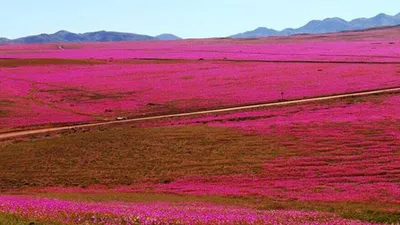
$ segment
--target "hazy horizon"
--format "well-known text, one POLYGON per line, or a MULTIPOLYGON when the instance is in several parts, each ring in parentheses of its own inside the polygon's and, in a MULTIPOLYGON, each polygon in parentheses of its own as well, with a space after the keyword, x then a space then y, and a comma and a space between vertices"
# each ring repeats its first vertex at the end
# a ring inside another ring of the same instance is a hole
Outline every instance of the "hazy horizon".
POLYGON ((357 0, 350 2, 344 0, 332 1, 306 0, 299 2, 284 0, 278 2, 257 0, 250 1, 240 0, 221 1, 215 2, 211 0, 197 1, 190 1, 172 0, 168 2, 150 2, 122 0, 100 3, 94 0, 88 0, 84 2, 77 0, 71 0, 67 2, 44 0, 39 3, 22 0, 17 0, 3 3, 0 12, 0 20, 8 23, 2 23, 0 37, 15 38, 43 33, 53 33, 63 29, 71 32, 80 33, 102 30, 135 33, 155 36, 164 33, 171 33, 184 38, 223 37, 250 30, 254 30, 258 27, 266 27, 278 30, 301 27, 311 20, 323 19, 331 17, 339 17, 348 21, 357 18, 364 17, 369 18, 381 13, 395 15, 400 12, 398 2, 393 0, 387 0, 384 5, 380 2, 368 2, 357 0))

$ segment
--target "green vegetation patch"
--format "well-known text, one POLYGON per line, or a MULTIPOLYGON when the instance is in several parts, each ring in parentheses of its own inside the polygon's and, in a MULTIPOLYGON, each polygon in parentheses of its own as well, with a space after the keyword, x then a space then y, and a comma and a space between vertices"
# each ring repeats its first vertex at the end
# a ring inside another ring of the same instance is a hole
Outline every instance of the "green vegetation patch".
POLYGON ((93 130, 88 132, 63 135, 55 138, 39 140, 16 142, 0 146, 0 189, 9 190, 27 187, 70 186, 86 187, 97 184, 111 186, 129 185, 144 182, 152 182, 161 183, 170 182, 178 177, 241 174, 257 174, 263 171, 263 163, 267 160, 280 155, 283 150, 275 141, 267 136, 245 135, 240 131, 227 128, 215 128, 203 126, 188 126, 186 127, 167 127, 145 128, 126 127, 103 130, 93 130))
POLYGON ((48 221, 42 222, 44 221, 37 221, 26 219, 23 218, 12 214, 0 213, 0 225, 60 225, 63 223, 57 223, 48 221))
POLYGON ((0 100, 0 106, 11 106, 15 104, 15 102, 10 100, 0 100))
POLYGON ((0 108, 0 119, 2 117, 6 117, 8 114, 8 112, 4 110, 1 110, 0 108))

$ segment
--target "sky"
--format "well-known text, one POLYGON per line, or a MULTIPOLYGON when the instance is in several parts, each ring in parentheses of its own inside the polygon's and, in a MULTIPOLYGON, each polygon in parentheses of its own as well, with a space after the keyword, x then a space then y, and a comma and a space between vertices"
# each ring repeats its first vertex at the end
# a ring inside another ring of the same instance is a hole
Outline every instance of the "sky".
POLYGON ((155 36, 162 33, 172 33, 184 38, 222 37, 255 29, 259 27, 266 27, 281 30, 288 27, 295 28, 299 27, 314 19, 323 19, 329 17, 340 17, 347 20, 362 17, 372 17, 380 13, 394 15, 400 12, 400 0, 394 0, 248 0, 0 0, 0 37, 14 38, 43 33, 54 33, 60 30, 66 30, 78 33, 102 30, 128 32, 155 36))

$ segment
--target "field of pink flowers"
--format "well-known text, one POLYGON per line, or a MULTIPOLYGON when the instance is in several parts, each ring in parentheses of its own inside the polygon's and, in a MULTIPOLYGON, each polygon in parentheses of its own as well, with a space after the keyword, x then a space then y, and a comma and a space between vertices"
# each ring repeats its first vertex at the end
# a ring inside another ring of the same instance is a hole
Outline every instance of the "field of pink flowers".
POLYGON ((0 69, 0 129, 44 124, 89 121, 113 119, 117 116, 125 116, 134 117, 155 114, 164 114, 225 107, 291 99, 351 92, 397 86, 400 75, 400 64, 381 64, 292 63, 238 62, 214 61, 150 61, 135 60, 123 63, 109 62, 105 64, 87 65, 28 65, 13 67, 4 67, 0 69))
POLYGON ((260 211, 243 208, 226 206, 221 206, 203 203, 168 203, 164 202, 152 203, 91 203, 67 201, 43 198, 8 196, 0 196, 0 212, 16 215, 33 220, 59 222, 67 224, 104 224, 111 225, 134 224, 152 225, 159 224, 249 224, 265 224, 276 225, 280 224, 325 225, 331 224, 350 225, 365 225, 373 223, 365 223, 353 220, 343 219, 333 214, 318 212, 310 212, 283 210, 260 211))
POLYGON ((87 122, 88 121, 113 119, 117 116, 126 116, 133 117, 154 114, 160 114, 199 110, 299 98, 397 86, 400 75, 400 57, 398 28, 373 31, 323 35, 240 40, 222 39, 145 42, 99 43, 85 43, 63 44, 64 49, 60 50, 57 44, 21 45, 0 45, 0 129, 46 124, 87 122), (31 61, 36 58, 45 61, 31 61), (139 60, 147 57, 153 60, 139 60))
MULTIPOLYGON (((146 183, 124 187, 118 187, 111 190, 106 188, 54 188, 42 189, 38 193, 82 193, 86 194, 117 193, 159 193, 189 197, 219 196, 229 198, 258 197, 270 199, 288 205, 283 209, 291 209, 290 202, 307 203, 318 205, 327 203, 343 205, 350 204, 368 205, 373 204, 384 207, 379 213, 389 213, 394 219, 381 219, 377 221, 397 221, 400 210, 400 139, 400 94, 395 93, 383 95, 370 96, 288 106, 190 118, 148 122, 141 124, 145 126, 191 126, 200 125, 230 127, 242 130, 244 135, 263 135, 274 137, 281 149, 277 156, 265 160, 261 173, 218 176, 213 175, 198 177, 177 177, 166 183, 146 183)), ((83 213, 78 213, 79 217, 92 219, 92 214, 88 213, 82 209, 95 207, 95 219, 102 218, 105 209, 115 212, 123 206, 135 215, 142 215, 144 209, 148 216, 158 221, 180 221, 186 224, 218 223, 222 218, 229 218, 225 224, 239 223, 252 224, 342 224, 359 224, 360 222, 340 219, 332 214, 318 213, 313 217, 305 216, 304 211, 262 211, 215 206, 202 203, 186 203, 178 204, 164 203, 162 214, 166 217, 158 218, 160 211, 156 210, 158 203, 134 204, 128 206, 124 203, 107 204, 103 203, 93 204, 79 203, 83 213), (175 210, 185 214, 181 218, 175 210), (290 213, 295 213, 298 217, 293 218, 290 213), (109 207, 117 208, 112 211, 109 207)), ((30 218, 36 218, 29 214, 32 205, 22 206, 14 198, 10 202, 24 209, 18 213, 30 218)), ((41 212, 45 219, 49 214, 39 203, 34 210, 41 212)), ((112 214, 109 219, 126 219, 127 211, 121 214, 112 214)), ((60 201, 69 207, 76 207, 77 203, 60 201)), ((61 221, 66 218, 50 213, 52 218, 61 221)), ((55 204, 56 200, 51 200, 47 205, 55 204)), ((363 213, 364 209, 356 210, 363 213)), ((34 200, 38 202, 49 200, 34 200)))
POLYGON ((201 58, 208 59, 223 59, 284 60, 315 60, 330 61, 334 60, 341 61, 365 61, 398 62, 400 56, 398 48, 400 42, 399 28, 393 28, 364 32, 351 32, 338 34, 286 37, 275 37, 263 39, 213 39, 172 41, 145 42, 135 43, 123 42, 119 43, 63 44, 64 50, 59 49, 60 44, 30 45, 8 45, 0 46, 0 58, 98 58, 105 59, 112 58, 116 59, 137 58, 164 58, 197 59, 201 58))
POLYGON ((283 155, 265 162, 264 171, 258 175, 238 175, 218 177, 198 177, 179 179, 168 184, 163 184, 149 188, 158 192, 202 195, 223 195, 227 196, 260 195, 282 200, 323 201, 386 202, 400 204, 400 123, 400 94, 332 101, 327 103, 311 103, 281 108, 275 108, 177 120, 168 120, 155 125, 160 126, 205 124, 212 126, 234 127, 243 130, 248 133, 256 133, 276 137, 285 149, 283 155))

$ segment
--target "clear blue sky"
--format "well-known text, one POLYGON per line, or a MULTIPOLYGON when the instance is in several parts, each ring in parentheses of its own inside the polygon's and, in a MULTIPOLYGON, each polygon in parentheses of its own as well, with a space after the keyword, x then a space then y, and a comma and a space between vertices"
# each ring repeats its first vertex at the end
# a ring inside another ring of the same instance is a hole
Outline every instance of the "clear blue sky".
POLYGON ((280 30, 289 27, 299 27, 313 19, 323 19, 327 17, 340 17, 347 20, 360 17, 372 17, 379 13, 394 15, 400 12, 400 0, 10 0, 0 2, 0 36, 11 38, 42 33, 53 33, 62 29, 74 32, 82 32, 104 30, 129 32, 152 35, 169 32, 185 38, 194 37, 211 37, 226 36, 263 26, 280 30))

